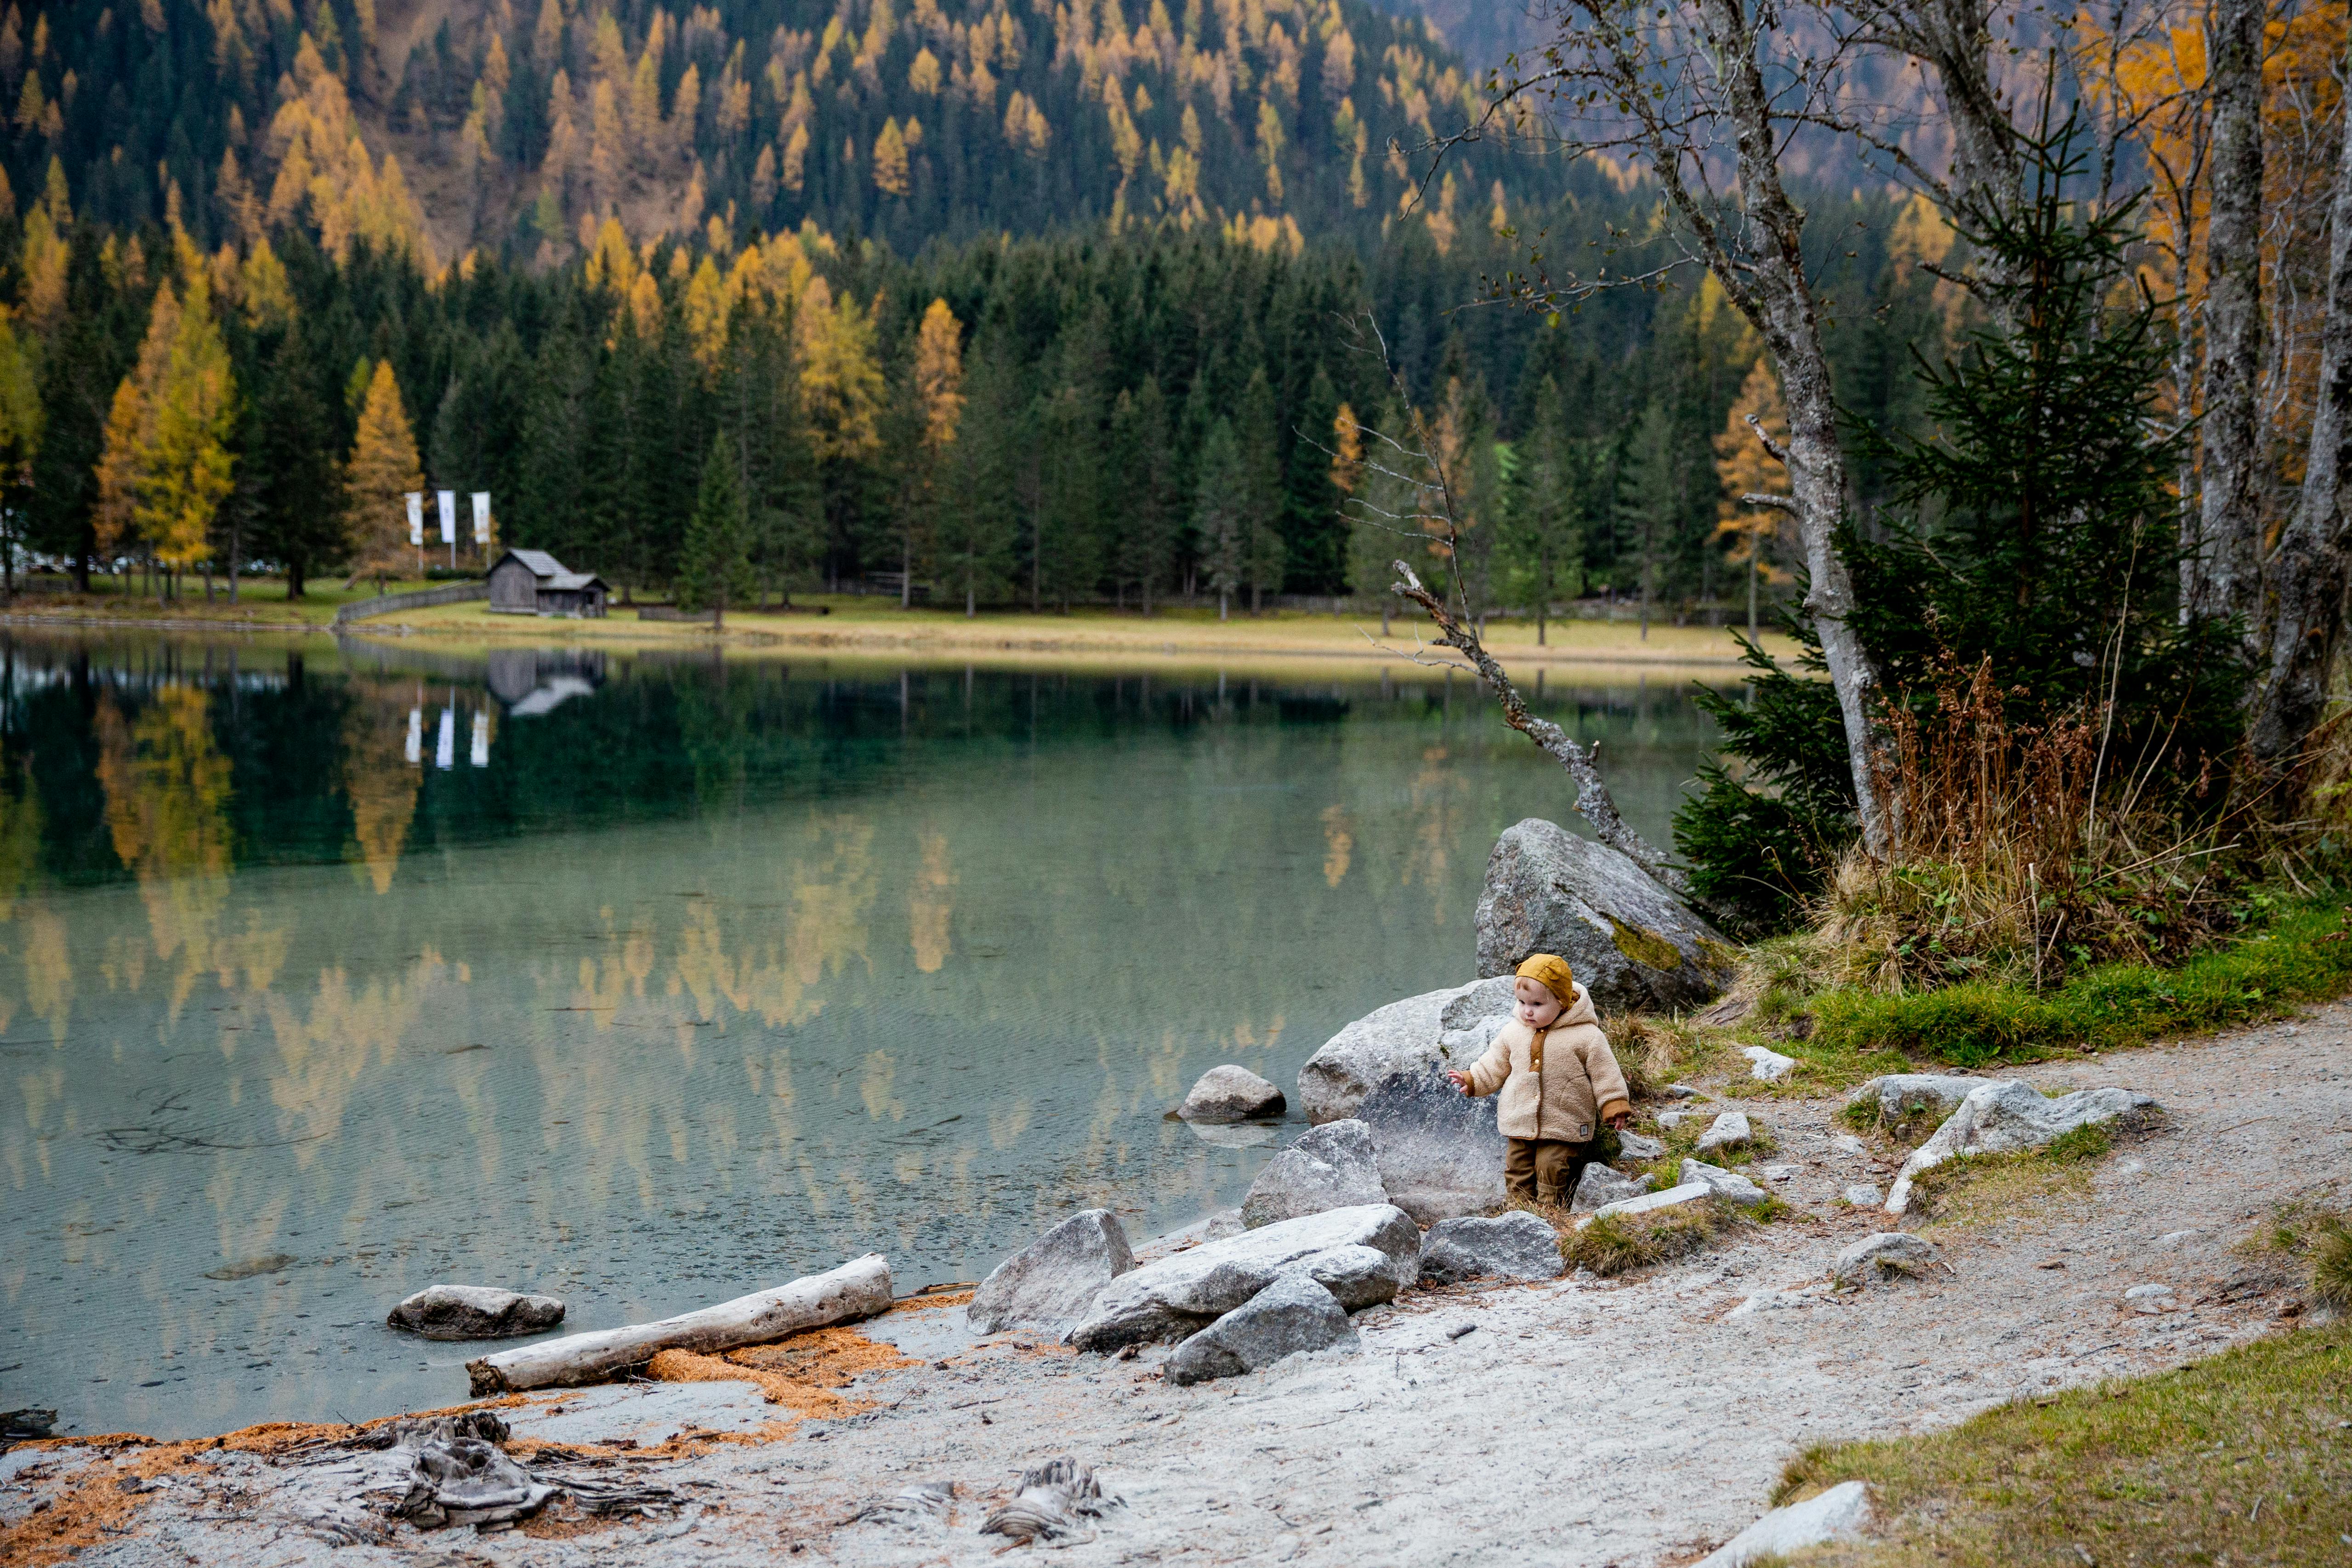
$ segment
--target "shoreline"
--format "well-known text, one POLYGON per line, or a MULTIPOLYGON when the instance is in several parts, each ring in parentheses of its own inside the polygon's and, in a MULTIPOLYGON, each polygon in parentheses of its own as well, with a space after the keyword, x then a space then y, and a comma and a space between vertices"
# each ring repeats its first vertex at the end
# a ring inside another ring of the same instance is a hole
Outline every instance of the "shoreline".
POLYGON ((406 1455, 347 1446, 351 1426, 284 1423, 178 1443, 112 1436, 53 1439, 1 1456, 0 1550, 11 1562, 206 1563, 246 1568, 310 1562, 327 1541, 387 1565, 439 1546, 516 1564, 772 1563, 778 1552, 820 1551, 837 1564, 989 1563, 1003 1542, 975 1530, 1022 1468, 1069 1452, 1125 1500, 1068 1550, 1075 1568, 1209 1552, 1224 1562, 1519 1561, 1532 1530, 1569 1563, 1684 1563, 1755 1519, 1786 1460, 1820 1441, 1940 1432, 1988 1409, 2183 1364, 2273 1335, 2295 1321, 2295 1287, 2251 1265, 2236 1244, 2352 1137, 2352 1090, 2322 1045, 2352 1031, 2352 1005, 2337 1000, 2276 1024, 2000 1070, 2051 1090, 2112 1082, 2155 1094, 2168 1125, 2120 1146, 2081 1184, 1987 1219, 1929 1225, 1949 1270, 1842 1296, 1822 1287, 1828 1259, 1886 1222, 1834 1196, 1883 1156, 1846 1152, 1837 1091, 1794 1098, 1738 1078, 1706 1078, 1708 1110, 1742 1109, 1769 1123, 1787 1215, 1690 1258, 1616 1279, 1417 1289, 1357 1319, 1363 1347, 1295 1357, 1258 1373, 1180 1389, 1160 1377, 1164 1345, 1131 1360, 1075 1352, 1035 1332, 970 1335, 957 1297, 899 1300, 880 1318, 797 1336, 751 1365, 695 1356, 655 1377, 446 1406, 499 1412, 523 1462, 666 1487, 675 1504, 655 1518, 553 1517, 481 1535, 421 1534, 369 1506, 399 1492, 406 1455), (1501 1421, 1528 1486, 1465 1489, 1460 1482, 1493 1451, 1501 1421), (2150 1279, 2173 1287, 2181 1308, 2136 1313, 2124 1293, 2150 1279), (955 1500, 941 1511, 896 1503, 918 1482, 951 1485, 955 1500), (820 1373, 788 1371, 793 1353, 816 1356, 820 1373))
MULTIPOLYGON (((152 632, 157 635, 253 639, 323 637, 393 647, 412 644, 451 649, 551 646, 630 654, 671 653, 736 661, 818 655, 918 661, 1174 668, 1297 666, 1306 670, 1388 666, 1475 675, 1454 651, 1392 636, 1383 642, 1354 617, 1290 611, 1221 623, 1192 612, 1166 612, 1152 618, 1089 610, 1069 616, 997 612, 974 620, 853 601, 825 616, 738 611, 719 632, 696 623, 640 621, 621 613, 596 620, 493 616, 474 602, 393 614, 332 627, 325 621, 280 616, 109 615, 91 610, 0 610, 0 627, 152 632)), ((1568 669, 1620 669, 1635 676, 1684 673, 1717 682, 1743 665, 1732 628, 1654 625, 1644 640, 1633 623, 1570 619, 1552 622, 1553 639, 1538 648, 1531 624, 1498 623, 1489 628, 1490 647, 1509 669, 1543 674, 1568 669)), ((1795 651, 1787 637, 1767 631, 1761 640, 1779 658, 1795 651)))

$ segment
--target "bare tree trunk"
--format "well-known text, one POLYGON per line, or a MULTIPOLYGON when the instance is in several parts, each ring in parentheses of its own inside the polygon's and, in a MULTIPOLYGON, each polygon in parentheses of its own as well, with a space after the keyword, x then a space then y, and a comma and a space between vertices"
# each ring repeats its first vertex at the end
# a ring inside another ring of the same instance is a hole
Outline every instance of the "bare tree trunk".
POLYGON ((2331 237, 2318 385, 2305 476, 2298 507, 2284 531, 2271 564, 2273 614, 2268 644, 2268 671, 2256 700, 2248 739, 2255 756, 2274 765, 2293 757, 2318 721, 2325 708, 2327 682, 2341 639, 2347 580, 2347 529, 2352 529, 2352 131, 2342 134, 2338 175, 2330 219, 2331 237))
POLYGON ((1592 755, 1556 724, 1530 713, 1520 692, 1484 646, 1475 629, 1453 612, 1443 598, 1429 590, 1403 561, 1391 563, 1398 580, 1391 592, 1417 603, 1440 629, 1435 643, 1455 649, 1468 658, 1499 700, 1507 723, 1528 736, 1556 759, 1577 784, 1577 808, 1602 843, 1626 856, 1654 879, 1683 898, 1692 896, 1686 876, 1662 852, 1624 822, 1592 755))
POLYGON ((2190 575, 2185 597, 2190 614, 2243 618, 2250 657, 2260 648, 2262 518, 2260 477, 2261 424, 2257 402, 2263 349, 2263 320, 2261 306, 2261 209, 2263 167, 2262 68, 2265 0, 2215 0, 2207 27, 2214 146, 2207 247, 2206 362, 2203 380, 2202 465, 2197 538, 2183 564, 2190 575))
POLYGON ((1875 785, 1877 670, 1848 621, 1854 606, 1851 576, 1833 537, 1844 511, 1846 479, 1836 407, 1816 309, 1800 249, 1804 216, 1786 194, 1776 161, 1780 143, 1759 56, 1759 21, 1752 21, 1738 0, 1703 0, 1697 8, 1721 78, 1725 106, 1737 131, 1739 190, 1748 256, 1746 267, 1736 265, 1716 234, 1712 218, 1691 194, 1658 133, 1654 135, 1654 164, 1684 217, 1706 242, 1710 268, 1763 336, 1780 374, 1790 432, 1785 458, 1811 580, 1804 607, 1812 619, 1841 709, 1864 848, 1875 858, 1886 855, 1890 840, 1887 811, 1875 785))

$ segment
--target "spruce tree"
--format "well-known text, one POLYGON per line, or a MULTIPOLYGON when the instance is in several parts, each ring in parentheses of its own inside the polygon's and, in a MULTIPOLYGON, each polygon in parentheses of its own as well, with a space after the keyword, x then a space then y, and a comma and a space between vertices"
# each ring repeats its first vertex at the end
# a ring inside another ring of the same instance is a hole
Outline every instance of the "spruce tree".
POLYGON ((695 509, 680 548, 676 597, 688 610, 711 609, 715 625, 723 626, 725 612, 730 604, 740 605, 757 587, 751 560, 749 529, 736 447, 724 430, 715 435, 702 468, 695 509))
POLYGON ((1252 500, 1243 451, 1230 421, 1220 416, 1212 426, 1200 454, 1193 519, 1199 540, 1201 574, 1206 586, 1218 596, 1220 622, 1229 618, 1231 598, 1247 581, 1252 500))
POLYGON ((246 418, 245 458, 239 476, 251 552, 257 558, 276 563, 284 574, 288 599, 302 599, 310 575, 341 560, 348 545, 341 469, 335 458, 337 434, 332 393, 322 382, 299 319, 272 336, 246 418))
POLYGON ((1538 386, 1527 434, 1508 449, 1498 525, 1497 553, 1504 603, 1534 612, 1539 647, 1546 643, 1550 605, 1580 592, 1588 457, 1567 432, 1557 385, 1547 376, 1538 386))

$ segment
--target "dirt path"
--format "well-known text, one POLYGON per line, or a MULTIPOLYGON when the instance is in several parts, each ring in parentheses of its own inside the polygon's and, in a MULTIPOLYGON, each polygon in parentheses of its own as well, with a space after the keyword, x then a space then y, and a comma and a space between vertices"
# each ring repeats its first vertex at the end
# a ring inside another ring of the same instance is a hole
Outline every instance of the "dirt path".
POLYGON ((2352 1170, 2352 1008, 2339 1003, 2281 1027, 2025 1070, 2045 1089, 2120 1084, 2155 1094, 2169 1123, 2102 1162, 2087 1193, 1991 1226, 1931 1227, 1951 1267, 1945 1277, 1833 1299, 1820 1283, 1835 1252, 1884 1220, 1835 1204, 1845 1185, 1891 1173, 1834 1149, 1836 1100, 1757 1102, 1793 1172, 1776 1189, 1805 1215, 1642 1279, 1413 1295, 1360 1319, 1364 1350, 1294 1360, 1265 1373, 1181 1390, 1153 1376, 1158 1351, 1131 1363, 1081 1356, 1014 1335, 970 1345, 953 1310, 898 1310, 868 1328, 910 1359, 845 1391, 871 1406, 848 1419, 774 1426, 784 1411, 740 1382, 636 1384, 534 1398, 505 1411, 519 1438, 605 1447, 600 1472, 665 1481, 688 1500, 674 1519, 618 1524, 542 1521, 509 1532, 389 1531, 360 1507, 371 1485, 398 1493, 404 1459, 324 1448, 303 1458, 194 1450, 166 1465, 154 1449, 21 1448, 0 1462, 0 1558, 44 1561, 26 1528, 35 1503, 48 1505, 85 1563, 291 1564, 318 1559, 322 1528, 383 1541, 337 1554, 339 1564, 461 1560, 521 1564, 773 1563, 795 1555, 854 1564, 982 1563, 1003 1542, 975 1528, 1020 1467, 1065 1451, 1093 1466, 1123 1501, 1089 1542, 1063 1548, 1071 1566, 1135 1563, 1403 1563, 1643 1564, 1685 1562, 1752 1520, 1784 1461, 1811 1441, 1937 1427, 2019 1394, 2174 1364, 2273 1329, 2294 1292, 2284 1274, 2232 1248, 2278 1201, 2317 1194, 2352 1170), (904 1510, 846 1523, 863 1506, 915 1483, 959 1483, 949 1520, 904 1510), (2170 1285, 2178 1310, 2143 1315, 2122 1300, 2138 1283, 2170 1285), (164 1477, 126 1494, 114 1483, 134 1465, 164 1477))

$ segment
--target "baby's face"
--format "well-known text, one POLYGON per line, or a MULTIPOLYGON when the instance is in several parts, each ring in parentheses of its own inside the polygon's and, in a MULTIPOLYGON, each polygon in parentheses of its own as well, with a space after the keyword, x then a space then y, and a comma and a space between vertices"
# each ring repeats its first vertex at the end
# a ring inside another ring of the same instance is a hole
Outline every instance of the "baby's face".
POLYGON ((1548 1028, 1563 1012, 1563 1004, 1543 984, 1526 977, 1519 977, 1515 980, 1516 1013, 1517 1020, 1532 1029, 1548 1028))

